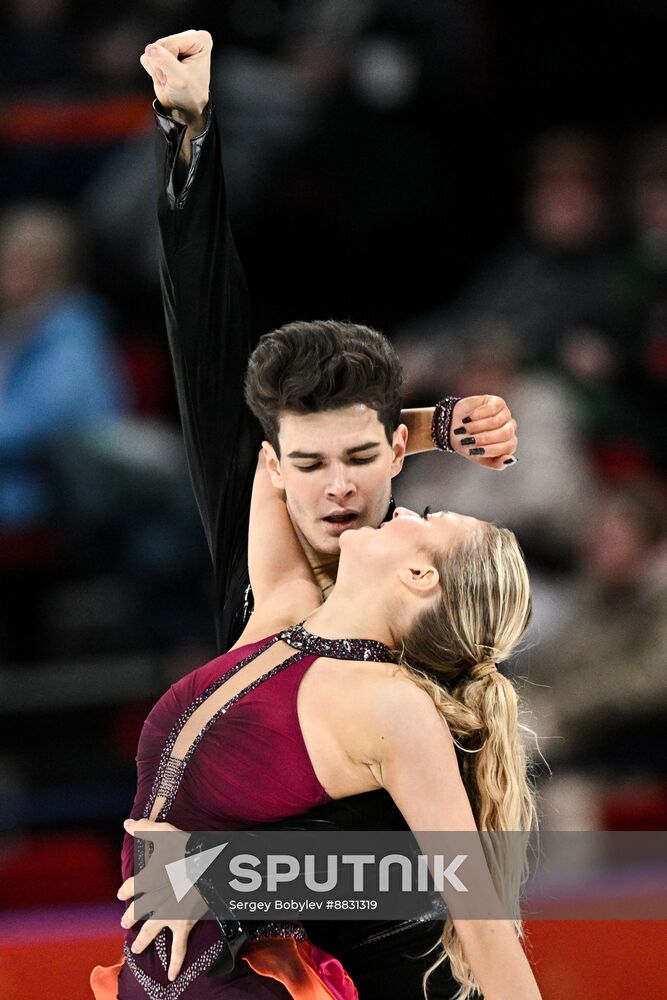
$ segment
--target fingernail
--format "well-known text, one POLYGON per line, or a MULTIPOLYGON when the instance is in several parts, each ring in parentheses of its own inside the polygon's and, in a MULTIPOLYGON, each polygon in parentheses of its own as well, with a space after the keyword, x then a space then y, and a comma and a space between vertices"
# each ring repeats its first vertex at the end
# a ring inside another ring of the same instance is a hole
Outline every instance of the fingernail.
POLYGON ((149 44, 146 48, 146 53, 150 55, 156 55, 158 52, 158 46, 154 44, 149 44))
POLYGON ((512 465, 517 463, 518 459, 514 457, 512 457, 506 460, 505 460, 503 464, 507 466, 512 465))
POLYGON ((456 435, 460 435, 466 433, 466 428, 462 426, 457 428, 452 432, 456 435))
POLYGON ((473 445, 476 443, 476 439, 473 437, 467 437, 469 438, 462 439, 460 443, 461 443, 462 446, 473 445))
POLYGON ((485 453, 485 449, 483 448, 473 448, 469 450, 469 455, 472 456, 484 455, 485 453))
POLYGON ((132 943, 130 950, 134 953, 138 953, 138 947, 136 941, 132 943))
POLYGON ((127 829, 131 826, 133 826, 135 822, 135 820, 131 819, 125 819, 123 823, 124 828, 127 829))
POLYGON ((463 424, 467 424, 471 422, 472 420, 473 419, 469 416, 466 416, 468 417, 463 418, 462 422, 463 424))

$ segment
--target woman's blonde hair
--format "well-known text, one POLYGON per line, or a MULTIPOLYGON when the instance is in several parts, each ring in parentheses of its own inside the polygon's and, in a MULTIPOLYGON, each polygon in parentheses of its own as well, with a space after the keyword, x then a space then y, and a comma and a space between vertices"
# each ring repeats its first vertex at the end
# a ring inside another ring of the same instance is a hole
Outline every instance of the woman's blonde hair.
MULTIPOLYGON (((415 683, 428 692, 445 721, 462 755, 462 777, 479 831, 528 831, 536 826, 536 810, 518 718, 519 700, 512 682, 494 667, 509 656, 528 626, 531 615, 531 598, 526 564, 516 538, 508 529, 485 523, 473 537, 451 551, 431 555, 440 575, 441 597, 436 607, 422 613, 403 642, 402 661, 415 683)), ((441 941, 444 951, 423 977, 425 992, 429 976, 448 957, 454 978, 461 984, 455 1000, 464 1000, 478 988, 451 919, 447 919, 441 941)), ((513 877, 503 857, 502 838, 483 838, 491 873, 500 895, 517 906, 520 887, 525 875, 525 854, 513 877)), ((514 921, 518 937, 522 936, 521 920, 514 921)))

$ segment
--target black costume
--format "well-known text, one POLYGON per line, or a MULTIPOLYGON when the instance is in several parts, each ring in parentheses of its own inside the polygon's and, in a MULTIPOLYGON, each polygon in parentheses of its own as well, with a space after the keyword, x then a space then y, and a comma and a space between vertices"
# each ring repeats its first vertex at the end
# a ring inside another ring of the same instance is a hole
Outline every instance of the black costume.
MULTIPOLYGON (((262 430, 243 400, 243 386, 248 357, 254 346, 247 289, 228 223, 218 126, 213 112, 206 132, 192 143, 192 163, 180 193, 175 190, 174 170, 186 128, 165 116, 156 104, 158 129, 159 215, 162 242, 161 276, 167 328, 189 467, 214 567, 218 648, 224 652, 238 640, 252 607, 247 560, 249 508, 257 456, 263 437, 262 430)), ((422 975, 434 959, 433 954, 420 960, 405 957, 421 955, 439 939, 443 922, 432 912, 419 921, 305 922, 310 940, 339 959, 355 981, 361 1000, 423 1000, 422 975)), ((386 792, 378 791, 328 804, 284 825, 291 829, 323 826, 341 829, 405 829, 405 821, 386 792)), ((429 996, 435 1000, 448 1000, 457 990, 446 963, 429 981, 429 996)))

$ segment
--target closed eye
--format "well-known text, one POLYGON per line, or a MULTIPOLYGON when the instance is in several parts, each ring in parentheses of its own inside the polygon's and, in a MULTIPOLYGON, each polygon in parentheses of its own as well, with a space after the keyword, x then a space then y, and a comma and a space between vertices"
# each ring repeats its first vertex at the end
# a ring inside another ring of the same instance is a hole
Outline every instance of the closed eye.
POLYGON ((421 516, 424 520, 428 520, 431 512, 431 508, 430 505, 427 505, 424 510, 421 516))

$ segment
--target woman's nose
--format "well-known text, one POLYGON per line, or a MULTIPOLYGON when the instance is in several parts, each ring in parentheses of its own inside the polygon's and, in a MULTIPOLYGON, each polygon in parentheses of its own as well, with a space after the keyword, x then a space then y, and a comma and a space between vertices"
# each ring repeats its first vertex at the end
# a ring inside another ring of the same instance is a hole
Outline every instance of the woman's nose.
POLYGON ((396 507, 393 514, 393 519, 410 513, 406 508, 400 507, 396 507))

